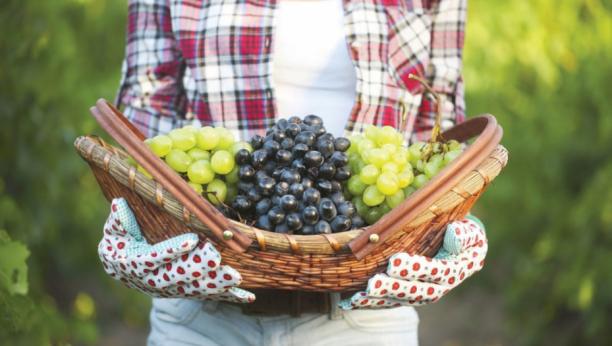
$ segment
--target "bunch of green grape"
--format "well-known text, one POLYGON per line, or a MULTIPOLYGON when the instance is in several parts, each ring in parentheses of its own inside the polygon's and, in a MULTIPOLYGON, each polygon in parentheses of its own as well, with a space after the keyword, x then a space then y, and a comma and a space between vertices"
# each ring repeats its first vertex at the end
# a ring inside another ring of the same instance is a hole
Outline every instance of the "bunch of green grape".
POLYGON ((403 146, 403 136, 392 127, 386 126, 379 128, 373 125, 368 125, 365 130, 365 136, 360 134, 350 137, 351 144, 347 152, 349 161, 348 166, 352 174, 351 178, 346 182, 346 193, 355 207, 357 212, 363 216, 367 224, 373 224, 420 188, 457 157, 463 151, 460 143, 454 140, 434 143, 417 142, 408 147, 403 146))
MULTIPOLYGON (((167 136, 159 135, 144 141, 154 154, 163 159, 167 165, 187 181, 190 186, 200 194, 206 196, 211 203, 218 205, 222 202, 231 201, 238 193, 237 187, 239 166, 235 165, 234 154, 241 149, 245 149, 252 153, 252 148, 249 143, 241 141, 236 142, 234 134, 223 127, 212 127, 208 126, 198 129, 191 125, 181 128, 172 130, 167 136)), ((153 179, 151 175, 141 166, 132 160, 128 159, 131 164, 148 177, 153 179)))

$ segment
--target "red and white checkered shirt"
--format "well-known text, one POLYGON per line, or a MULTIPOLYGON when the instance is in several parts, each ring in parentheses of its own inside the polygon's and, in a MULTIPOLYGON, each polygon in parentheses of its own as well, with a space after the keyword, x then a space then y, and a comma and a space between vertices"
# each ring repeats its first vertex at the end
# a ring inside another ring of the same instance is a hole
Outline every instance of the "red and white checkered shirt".
MULTIPOLYGON (((130 0, 126 55, 123 65, 123 76, 116 103, 124 106, 123 112, 143 133, 150 137, 188 124, 224 126, 243 139, 265 132, 277 119, 272 72, 274 49, 274 32, 278 0, 130 0)), ((406 138, 412 140, 428 138, 435 119, 435 102, 429 97, 422 97, 423 88, 415 81, 408 78, 409 74, 421 75, 443 98, 443 129, 464 120, 463 85, 461 71, 467 0, 344 0, 346 41, 357 72, 356 100, 348 121, 345 135, 362 132, 367 124, 401 126, 400 98, 406 104, 408 113, 405 129, 406 138)))

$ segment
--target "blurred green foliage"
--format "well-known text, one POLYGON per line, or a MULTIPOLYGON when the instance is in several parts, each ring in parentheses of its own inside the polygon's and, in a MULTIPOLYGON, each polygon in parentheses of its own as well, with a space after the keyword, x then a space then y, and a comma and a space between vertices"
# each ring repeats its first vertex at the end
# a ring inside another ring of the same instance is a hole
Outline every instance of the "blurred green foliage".
MULTIPOLYGON (((502 143, 510 150, 509 164, 474 209, 486 224, 491 246, 484 272, 459 289, 456 297, 477 284, 503 296, 508 318, 504 340, 520 344, 612 344, 612 274, 608 267, 612 260, 612 141, 612 102, 609 95, 612 65, 612 3, 598 0, 558 1, 470 1, 464 66, 468 114, 493 113, 506 131, 502 143)), ((0 227, 6 230, 13 241, 1 235, 1 247, 11 243, 22 257, 28 254, 19 242, 26 244, 31 254, 27 261, 29 292, 24 296, 26 286, 8 291, 0 277, 0 336, 4 345, 35 345, 64 343, 97 344, 101 334, 114 320, 131 327, 145 325, 151 300, 109 280, 100 268, 96 247, 108 207, 87 165, 75 154, 72 143, 81 134, 102 133, 86 111, 99 98, 113 99, 118 84, 125 37, 126 3, 119 0, 79 0, 27 1, 5 0, 0 7, 0 227)), ((26 269, 16 258, 13 267, 26 269)))

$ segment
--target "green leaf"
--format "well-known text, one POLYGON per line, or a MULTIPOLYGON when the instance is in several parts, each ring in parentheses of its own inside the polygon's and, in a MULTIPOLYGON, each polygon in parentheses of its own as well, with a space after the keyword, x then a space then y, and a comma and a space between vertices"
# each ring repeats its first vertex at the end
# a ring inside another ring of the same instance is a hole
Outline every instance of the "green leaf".
POLYGON ((26 260, 30 254, 26 246, 16 241, 11 241, 6 231, 0 229, 0 290, 6 291, 11 295, 19 294, 20 295, 26 295, 28 291, 27 274, 27 267, 26 260))

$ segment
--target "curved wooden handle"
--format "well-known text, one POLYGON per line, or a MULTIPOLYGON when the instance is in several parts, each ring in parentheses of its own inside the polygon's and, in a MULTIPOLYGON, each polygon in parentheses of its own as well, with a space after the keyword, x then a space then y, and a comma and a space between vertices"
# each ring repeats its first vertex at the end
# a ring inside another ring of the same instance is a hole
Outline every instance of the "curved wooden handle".
POLYGON ((192 188, 175 172, 150 150, 142 141, 147 138, 131 124, 118 110, 104 99, 97 100, 96 106, 91 108, 90 112, 105 131, 114 139, 167 190, 202 222, 206 224, 214 235, 219 244, 226 245, 238 253, 244 252, 251 245, 251 240, 236 228, 208 201, 200 195, 192 188), (233 237, 229 240, 223 239, 223 233, 227 229, 233 233, 233 237))
POLYGON ((386 241, 412 220, 459 183, 467 174, 478 166, 482 161, 486 159, 500 142, 503 132, 493 115, 486 114, 472 118, 446 131, 442 134, 445 140, 455 139, 460 142, 464 142, 478 135, 478 139, 453 161, 432 179, 401 204, 390 212, 348 244, 352 252, 358 260, 362 259, 386 241), (368 241, 371 234, 376 234, 380 237, 378 242, 373 244, 368 241))

